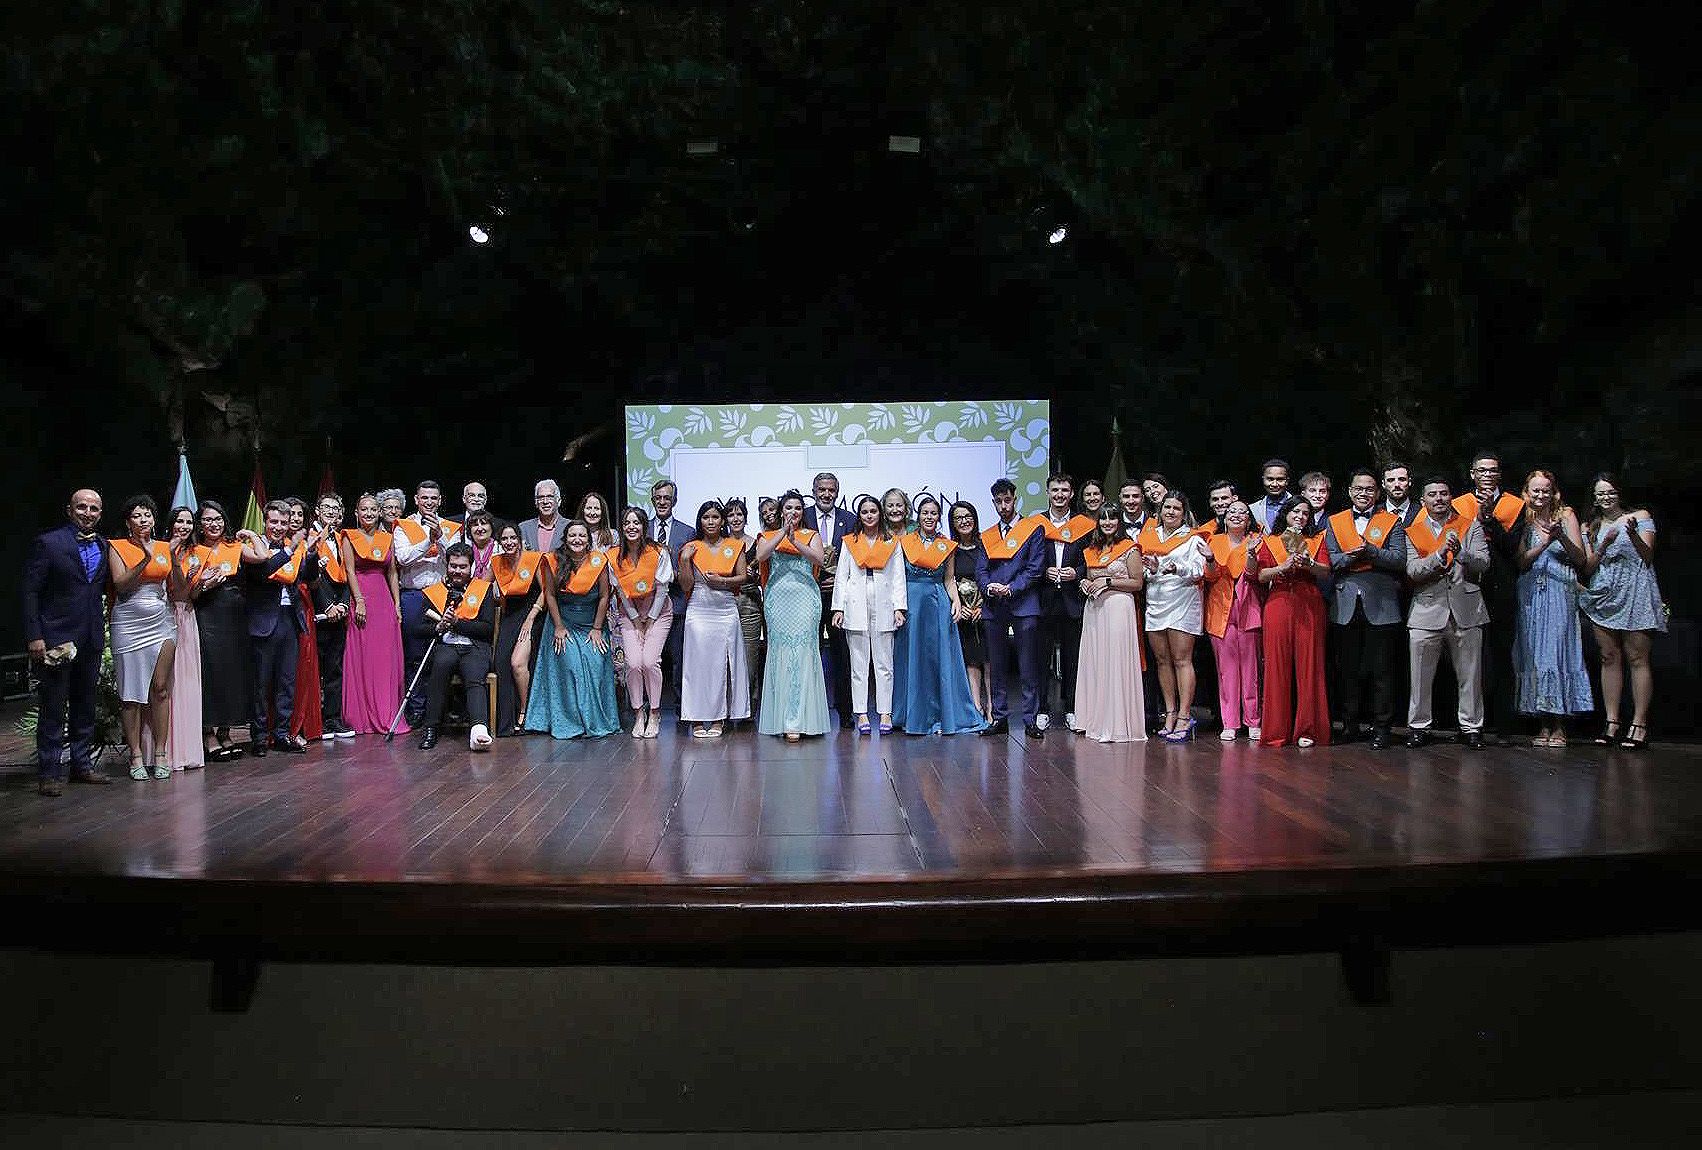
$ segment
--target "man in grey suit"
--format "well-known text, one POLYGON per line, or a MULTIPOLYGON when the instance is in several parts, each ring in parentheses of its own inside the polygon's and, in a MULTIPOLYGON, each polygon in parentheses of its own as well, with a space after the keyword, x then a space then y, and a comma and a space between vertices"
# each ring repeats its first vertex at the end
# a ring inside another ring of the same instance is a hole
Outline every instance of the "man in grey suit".
POLYGON ((518 525, 524 550, 551 552, 559 541, 558 535, 563 521, 559 514, 561 492, 556 482, 548 478, 537 481, 534 488, 534 503, 539 513, 537 517, 524 520, 518 525))
MULTIPOLYGON (((673 518, 677 497, 677 487, 671 480, 663 479, 653 483, 650 494, 653 516, 649 529, 651 538, 666 547, 677 572, 680 551, 684 544, 695 538, 695 528, 673 518)), ((669 591, 675 621, 664 644, 664 680, 669 694, 677 706, 679 698, 681 661, 685 623, 686 602, 680 579, 676 577, 670 585, 669 591)))
POLYGON ((1398 672, 1397 653, 1402 618, 1400 594, 1407 561, 1404 526, 1395 514, 1378 506, 1379 480, 1369 468, 1360 468, 1350 474, 1348 489, 1351 507, 1328 518, 1325 537, 1334 578, 1334 594, 1329 605, 1332 645, 1337 657, 1339 712, 1344 728, 1333 740, 1345 744, 1357 737, 1363 682, 1370 678, 1373 732, 1370 747, 1381 750, 1389 745, 1398 672))
POLYGON ((1424 482, 1421 494, 1424 510, 1406 530, 1407 573, 1413 587, 1408 619, 1411 688, 1408 747, 1422 747, 1430 740, 1433 680, 1442 647, 1447 646, 1458 684, 1458 722, 1467 747, 1483 746, 1482 652, 1484 628, 1490 617, 1476 579, 1488 568, 1490 556, 1480 523, 1457 516, 1451 505, 1452 491, 1447 479, 1435 475, 1424 482))
POLYGON ((1289 466, 1285 460, 1278 458, 1266 460, 1261 469, 1261 483, 1267 495, 1249 504, 1254 527, 1259 531, 1271 534, 1280 534, 1281 530, 1278 519, 1282 506, 1289 498, 1289 466))

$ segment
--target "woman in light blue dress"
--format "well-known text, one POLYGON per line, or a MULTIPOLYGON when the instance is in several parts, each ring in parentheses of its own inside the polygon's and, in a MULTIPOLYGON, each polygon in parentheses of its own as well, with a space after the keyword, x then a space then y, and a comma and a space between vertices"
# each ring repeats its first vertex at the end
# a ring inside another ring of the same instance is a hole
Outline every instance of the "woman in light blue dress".
POLYGON ((818 534, 801 526, 806 504, 800 492, 789 491, 780 501, 780 527, 763 532, 755 544, 754 559, 767 570, 763 607, 767 641, 758 724, 758 733, 780 735, 795 742, 802 736, 826 734, 830 721, 820 653, 821 627, 821 596, 815 573, 825 557, 818 534))
POLYGON ((1532 744, 1539 747, 1565 747, 1564 716, 1593 711, 1593 698, 1584 661, 1577 601, 1577 572, 1586 562, 1577 516, 1561 500, 1553 473, 1538 469, 1529 474, 1524 487, 1525 512, 1518 529, 1517 613, 1513 663, 1519 713, 1538 717, 1541 729, 1532 744))
POLYGON ((1592 623, 1601 658, 1601 682, 1606 725, 1595 743, 1641 749, 1647 742, 1647 714, 1653 691, 1649 652, 1652 633, 1667 631, 1666 618, 1652 563, 1657 530, 1647 510, 1627 511, 1621 500, 1619 484, 1611 474, 1601 473, 1592 482, 1595 514, 1584 535, 1586 554, 1579 605, 1592 623), (1623 669, 1629 669, 1633 702, 1632 721, 1621 738, 1620 723, 1623 669))
POLYGON ((549 734, 558 739, 607 736, 621 728, 616 700, 611 640, 606 624, 610 595, 609 563, 604 553, 592 549, 590 528, 577 518, 565 526, 554 570, 545 566, 543 599, 553 627, 553 637, 539 645, 526 712, 525 730, 549 734))
POLYGON ((972 695, 957 624, 962 615, 955 575, 956 545, 940 533, 941 505, 932 495, 922 494, 915 503, 917 530, 900 537, 904 552, 908 608, 905 622, 896 635, 894 655, 894 723, 909 734, 954 734, 981 730, 986 725, 972 695))

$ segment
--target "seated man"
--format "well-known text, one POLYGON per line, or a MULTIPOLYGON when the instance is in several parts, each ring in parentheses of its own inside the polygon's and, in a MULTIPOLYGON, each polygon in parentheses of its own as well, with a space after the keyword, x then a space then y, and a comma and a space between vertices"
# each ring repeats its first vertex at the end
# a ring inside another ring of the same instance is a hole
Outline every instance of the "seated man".
POLYGON ((452 676, 459 671, 465 691, 466 711, 472 723, 468 743, 474 751, 487 750, 491 744, 486 679, 491 669, 497 598, 488 580, 470 580, 474 553, 469 545, 458 540, 446 549, 446 582, 423 589, 428 603, 414 634, 424 643, 437 639, 430 656, 424 725, 419 747, 428 750, 436 746, 452 676))

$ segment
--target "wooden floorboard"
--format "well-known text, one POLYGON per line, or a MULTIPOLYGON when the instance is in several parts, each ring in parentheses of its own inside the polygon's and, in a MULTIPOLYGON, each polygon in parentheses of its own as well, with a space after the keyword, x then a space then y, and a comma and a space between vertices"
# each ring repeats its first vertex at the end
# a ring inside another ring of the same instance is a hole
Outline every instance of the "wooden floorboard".
POLYGON ((72 788, 58 800, 37 796, 26 770, 0 775, 0 912, 10 910, 0 941, 76 945, 73 909, 106 912, 162 949, 237 939, 264 950, 308 938, 327 954, 370 933, 400 947, 442 932, 448 914, 489 953, 508 930, 520 945, 534 935, 569 958, 653 953, 701 958, 842 943, 853 957, 913 944, 949 950, 1044 927, 1056 933, 1022 942, 1030 951, 1136 947, 1136 926, 1161 945, 1258 948, 1325 943, 1353 923, 1405 921, 1413 938, 1445 940, 1453 898, 1462 939, 1506 931, 1528 937, 1692 925, 1694 897, 1677 897, 1702 871, 1702 747, 1661 743, 1640 753, 1581 744, 1565 750, 1335 747, 1270 749, 1235 743, 1100 745, 1053 731, 1047 739, 831 736, 792 744, 742 731, 716 741, 692 740, 667 723, 659 740, 502 739, 489 754, 473 754, 450 733, 433 753, 371 737, 314 745, 306 755, 241 760, 155 782, 72 788))

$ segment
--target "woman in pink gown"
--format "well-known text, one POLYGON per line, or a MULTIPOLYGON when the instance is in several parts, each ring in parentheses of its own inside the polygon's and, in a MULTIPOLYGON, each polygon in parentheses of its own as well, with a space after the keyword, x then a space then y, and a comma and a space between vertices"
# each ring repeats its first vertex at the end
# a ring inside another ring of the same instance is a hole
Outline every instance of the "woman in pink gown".
POLYGON ((1078 669, 1075 716, 1080 732, 1101 743, 1146 741, 1144 692, 1140 662, 1140 627, 1135 602, 1145 575, 1135 543, 1128 538, 1119 505, 1103 503, 1082 554, 1081 592, 1086 595, 1078 669))
MULTIPOLYGON (((368 492, 356 502, 356 526, 344 532, 341 545, 344 568, 351 573, 352 617, 347 630, 343 679, 343 721, 357 733, 386 732, 401 705, 403 689, 403 652, 391 533, 381 530, 378 499, 368 492)), ((398 733, 409 730, 404 719, 397 726, 398 733)))
MULTIPOLYGON (((166 749, 169 761, 175 770, 200 768, 205 762, 202 727, 200 642, 197 620, 193 599, 194 583, 192 573, 185 571, 185 598, 172 602, 177 629, 177 657, 173 665, 170 721, 166 749)), ((180 505, 172 510, 168 536, 174 560, 181 568, 194 547, 195 516, 193 509, 180 505)))

